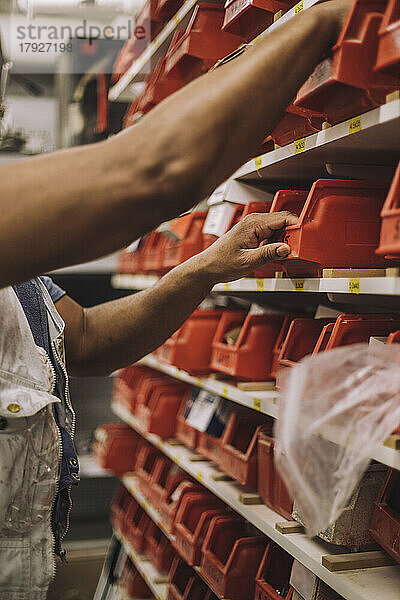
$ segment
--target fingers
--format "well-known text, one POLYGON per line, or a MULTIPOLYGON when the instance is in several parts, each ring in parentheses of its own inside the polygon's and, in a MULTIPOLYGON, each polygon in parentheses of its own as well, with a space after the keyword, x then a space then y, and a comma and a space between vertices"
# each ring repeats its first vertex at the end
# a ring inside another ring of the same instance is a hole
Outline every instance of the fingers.
POLYGON ((279 243, 273 243, 271 244, 263 245, 256 249, 252 250, 248 250, 248 260, 252 269, 255 269, 263 265, 268 262, 285 259, 290 253, 290 248, 287 244, 279 243))
POLYGON ((287 211, 281 211, 283 212, 269 213, 253 213, 247 216, 241 223, 242 227, 248 230, 252 230, 259 242, 269 239, 275 232, 283 229, 288 226, 297 224, 298 220, 297 216, 287 211))

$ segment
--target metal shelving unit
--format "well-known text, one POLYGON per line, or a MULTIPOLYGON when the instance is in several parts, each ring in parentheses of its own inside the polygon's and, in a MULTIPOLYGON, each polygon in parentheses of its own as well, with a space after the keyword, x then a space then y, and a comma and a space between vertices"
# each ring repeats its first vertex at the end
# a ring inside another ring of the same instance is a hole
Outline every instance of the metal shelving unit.
MULTIPOLYGON (((376 600, 381 597, 387 600, 399 600, 400 578, 400 565, 389 566, 333 573, 322 565, 322 557, 334 553, 331 546, 317 539, 310 539, 304 534, 297 533, 291 534, 282 534, 276 528, 276 523, 282 521, 281 517, 264 505, 245 505, 240 501, 241 486, 234 481, 220 481, 220 472, 214 464, 204 460, 200 462, 192 459, 197 455, 184 447, 164 442, 157 436, 144 432, 139 422, 123 406, 113 403, 113 411, 134 429, 189 474, 222 500, 234 510, 298 560, 340 594, 347 600, 376 600)), ((132 481, 132 486, 128 483, 131 493, 134 486, 132 481)))

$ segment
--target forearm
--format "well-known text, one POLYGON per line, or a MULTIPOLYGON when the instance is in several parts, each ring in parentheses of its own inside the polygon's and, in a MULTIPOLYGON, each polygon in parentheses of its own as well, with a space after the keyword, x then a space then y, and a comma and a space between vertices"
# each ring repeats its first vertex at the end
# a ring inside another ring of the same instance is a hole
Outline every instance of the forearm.
POLYGON ((84 310, 83 331, 80 356, 71 367, 74 374, 89 375, 107 374, 117 369, 137 361, 161 345, 190 315, 210 291, 213 281, 201 266, 201 259, 195 257, 171 271, 152 288, 124 298, 84 310))

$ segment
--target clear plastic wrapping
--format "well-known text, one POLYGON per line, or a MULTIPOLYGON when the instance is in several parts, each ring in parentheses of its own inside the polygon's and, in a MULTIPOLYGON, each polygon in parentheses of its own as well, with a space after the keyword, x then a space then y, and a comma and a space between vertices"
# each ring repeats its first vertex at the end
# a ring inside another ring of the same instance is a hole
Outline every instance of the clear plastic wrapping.
POLYGON ((336 520, 348 503, 355 487, 359 482, 368 465, 376 447, 381 444, 400 422, 400 345, 377 345, 357 344, 336 349, 307 358, 286 372, 282 382, 280 417, 276 422, 275 430, 276 442, 275 461, 303 517, 309 534, 314 535, 325 529, 336 520))

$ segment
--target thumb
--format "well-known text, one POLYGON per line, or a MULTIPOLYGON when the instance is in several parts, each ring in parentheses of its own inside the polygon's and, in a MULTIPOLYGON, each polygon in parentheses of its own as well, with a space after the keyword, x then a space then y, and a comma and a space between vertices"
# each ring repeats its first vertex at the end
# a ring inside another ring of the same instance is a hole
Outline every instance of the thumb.
POLYGON ((258 248, 251 251, 252 268, 257 268, 267 263, 272 261, 281 260, 287 257, 290 253, 290 247, 286 244, 280 242, 274 243, 262 245, 258 248))

